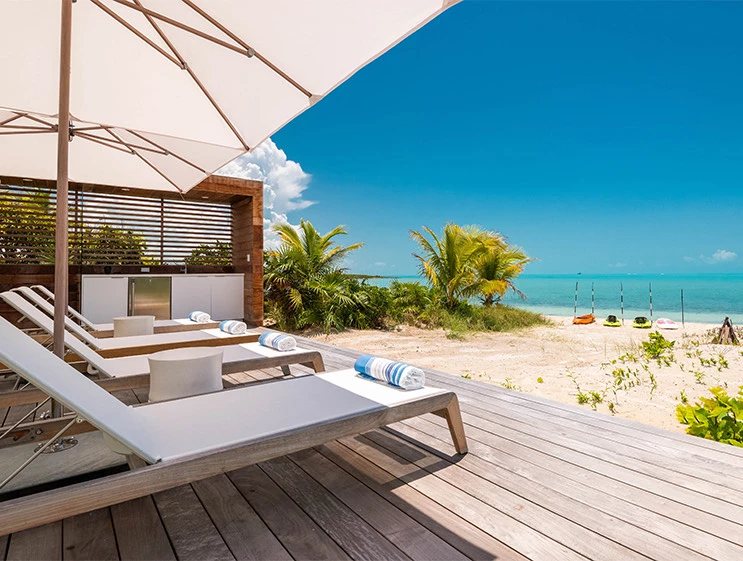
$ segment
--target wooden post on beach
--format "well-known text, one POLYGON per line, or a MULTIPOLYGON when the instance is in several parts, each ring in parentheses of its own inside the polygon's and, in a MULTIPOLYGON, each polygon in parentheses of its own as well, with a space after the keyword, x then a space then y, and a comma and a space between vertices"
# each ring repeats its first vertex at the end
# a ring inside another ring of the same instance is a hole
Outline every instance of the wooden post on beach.
POLYGON ((594 299, 594 284, 592 281, 591 292, 591 314, 594 314, 595 307, 594 304, 595 300, 594 299))
POLYGON ((653 284, 649 283, 649 296, 650 316, 650 321, 652 325, 653 317, 653 312, 652 291, 652 285, 653 284))
POLYGON ((578 289, 578 281, 576 281, 575 291, 574 306, 574 318, 577 317, 577 309, 578 289))
POLYGON ((624 283, 620 282, 620 301, 621 313, 622 325, 624 325, 624 309, 623 288, 623 284, 624 283))
POLYGON ((681 308, 682 324, 682 328, 686 327, 685 326, 684 307, 684 292, 682 288, 681 291, 681 308))

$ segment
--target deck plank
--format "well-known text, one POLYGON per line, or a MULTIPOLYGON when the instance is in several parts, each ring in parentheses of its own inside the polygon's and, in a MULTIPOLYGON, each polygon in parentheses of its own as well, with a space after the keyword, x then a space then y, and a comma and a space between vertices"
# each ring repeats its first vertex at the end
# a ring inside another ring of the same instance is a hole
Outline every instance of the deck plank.
POLYGON ((362 436, 340 440, 343 444, 362 455, 383 469, 388 471, 407 484, 433 499, 443 506, 474 524, 491 535, 497 535, 499 540, 530 558, 562 560, 563 559, 584 559, 585 557, 549 536, 533 529, 527 525, 443 480, 436 477, 427 477, 428 472, 402 457, 387 450, 382 451, 373 442, 362 436))
POLYGON ((56 522, 16 533, 11 536, 6 559, 10 561, 33 560, 62 561, 62 522, 56 522))
POLYGON ((116 535, 120 557, 122 561, 170 561, 176 559, 165 529, 156 508, 152 497, 148 496, 111 506, 112 519, 116 535))
POLYGON ((295 463, 374 528, 412 559, 423 561, 434 559, 446 559, 450 561, 464 561, 468 558, 425 527, 416 521, 315 450, 310 449, 290 455, 295 463))
POLYGON ((354 559, 373 561, 380 559, 395 561, 410 561, 408 557, 382 534, 377 531, 364 519, 347 507, 288 458, 282 457, 259 464, 262 470, 278 485, 330 536, 354 559))
POLYGON ((119 559, 116 541, 109 509, 105 508, 93 511, 70 518, 63 521, 63 559, 66 561, 94 559, 104 561, 119 559))
MULTIPOLYGON (((737 524, 629 485, 623 482, 606 478, 584 467, 559 461, 516 442, 512 442, 473 426, 467 426, 471 453, 461 460, 461 465, 486 478, 499 478, 503 471, 520 475, 531 481, 547 486, 643 528, 647 528, 671 540, 704 554, 718 551, 732 558, 743 557, 743 529, 737 524), (728 538, 723 544, 716 534, 723 532, 728 538)), ((434 419, 429 418, 397 424, 392 429, 417 440, 437 438, 432 449, 450 453, 453 448, 448 441, 448 430, 434 419)))
POLYGON ((291 561, 291 557, 285 549, 227 477, 225 474, 193 483, 192 486, 203 505, 236 559, 241 560, 257 560, 270 559, 276 561, 291 561))
POLYGON ((231 561, 235 559, 189 484, 157 493, 152 495, 178 559, 183 561, 192 560, 197 561, 205 559, 231 561))
POLYGON ((230 473, 229 478, 279 540, 294 559, 298 560, 325 559, 351 559, 344 550, 331 538, 278 486, 258 466, 250 466, 230 473))
POLYGON ((470 559, 481 561, 496 559, 504 561, 525 561, 526 557, 506 545, 490 534, 482 530, 466 519, 446 508, 434 500, 359 454, 337 442, 331 442, 317 448, 317 451, 356 478, 373 491, 384 498, 470 559))

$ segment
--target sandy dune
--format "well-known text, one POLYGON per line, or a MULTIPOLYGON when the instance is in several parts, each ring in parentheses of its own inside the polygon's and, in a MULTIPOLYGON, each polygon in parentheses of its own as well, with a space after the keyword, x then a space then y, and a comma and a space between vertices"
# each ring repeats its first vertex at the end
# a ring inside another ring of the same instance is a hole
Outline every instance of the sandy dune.
POLYGON ((598 324, 575 326, 570 323, 571 318, 552 317, 553 326, 533 328, 516 333, 473 334, 461 339, 448 339, 444 330, 427 330, 404 326, 394 331, 351 331, 327 336, 327 342, 361 351, 492 383, 566 403, 576 404, 579 392, 590 396, 592 391, 603 397, 603 402, 596 405, 597 410, 610 414, 611 402, 616 415, 673 430, 684 431, 674 415, 682 390, 690 401, 708 393, 707 387, 728 384, 728 392, 735 393, 743 382, 743 347, 703 344, 705 331, 717 326, 702 324, 687 324, 685 330, 661 332, 667 339, 676 341, 673 351, 674 362, 667 366, 641 358, 640 343, 648 340, 649 330, 638 330, 630 327, 608 328, 598 324), (616 389, 614 372, 618 368, 623 368, 627 389, 616 389), (623 363, 618 357, 628 354, 638 358, 636 363, 628 356, 623 363), (657 384, 653 390, 653 377, 657 384))

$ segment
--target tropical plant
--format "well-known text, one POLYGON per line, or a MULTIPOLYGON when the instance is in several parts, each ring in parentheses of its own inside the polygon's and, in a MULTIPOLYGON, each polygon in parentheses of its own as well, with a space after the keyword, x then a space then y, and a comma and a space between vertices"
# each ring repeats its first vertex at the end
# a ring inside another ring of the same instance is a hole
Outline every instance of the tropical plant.
POLYGON ((411 238, 417 242, 421 249, 421 254, 412 254, 418 260, 420 273, 426 277, 432 287, 438 291, 447 309, 453 310, 461 300, 476 295, 479 291, 480 283, 476 273, 476 265, 487 252, 490 246, 499 236, 474 226, 459 226, 448 222, 439 237, 430 228, 423 226, 423 233, 414 230, 410 232, 411 238))
POLYGON ((526 298, 525 294, 515 287, 514 281, 523 271, 525 266, 532 261, 521 248, 509 245, 501 238, 501 244, 494 240, 488 245, 488 251, 480 258, 475 267, 476 273, 480 282, 479 287, 482 303, 488 308, 495 303, 499 303, 509 290, 515 293, 522 299, 526 298))
POLYGON ((147 263, 146 251, 147 247, 145 238, 133 231, 120 229, 107 224, 104 224, 94 228, 86 229, 84 236, 84 242, 81 249, 80 263, 86 265, 138 265, 147 263))
POLYGON ((720 387, 710 388, 711 398, 701 397, 697 403, 693 405, 683 402, 677 405, 676 412, 678 420, 683 424, 689 425, 686 433, 736 446, 743 447, 743 385, 739 389, 737 397, 728 395, 724 389, 720 387))
POLYGON ((278 249, 266 252, 264 275, 265 292, 268 312, 277 322, 279 328, 290 330, 321 325, 326 332, 332 329, 341 329, 350 322, 356 321, 359 310, 367 304, 368 298, 364 291, 353 290, 358 283, 345 274, 345 269, 341 267, 342 261, 349 253, 360 248, 364 244, 358 243, 347 246, 336 245, 334 238, 347 233, 340 225, 322 236, 310 222, 302 220, 298 229, 288 224, 276 224, 273 229, 278 233, 281 243, 278 249))
POLYGON ((189 265, 228 266, 232 264, 232 250, 230 245, 224 242, 218 240, 211 244, 201 244, 192 250, 189 256, 184 259, 184 264, 189 265))
POLYGON ((0 263, 37 264, 49 264, 54 262, 55 213, 49 192, 43 191, 36 193, 29 191, 27 195, 18 195, 7 198, 0 190, 0 263))

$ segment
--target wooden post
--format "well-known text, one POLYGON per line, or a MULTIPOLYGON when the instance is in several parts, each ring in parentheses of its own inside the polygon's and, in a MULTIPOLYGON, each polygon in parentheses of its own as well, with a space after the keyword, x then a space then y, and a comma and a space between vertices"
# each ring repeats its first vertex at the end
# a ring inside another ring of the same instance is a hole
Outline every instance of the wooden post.
POLYGON ((244 198, 232 203, 232 263, 235 273, 244 273, 244 321, 250 325, 259 326, 263 325, 263 202, 261 185, 260 189, 254 189, 249 198, 244 198))
POLYGON ((57 171, 56 211, 55 260, 55 302, 54 325, 54 353, 61 358, 64 354, 64 321, 66 316, 68 300, 68 201, 70 122, 69 116, 70 86, 71 33, 72 19, 72 0, 62 0, 61 23, 59 94, 57 171))

